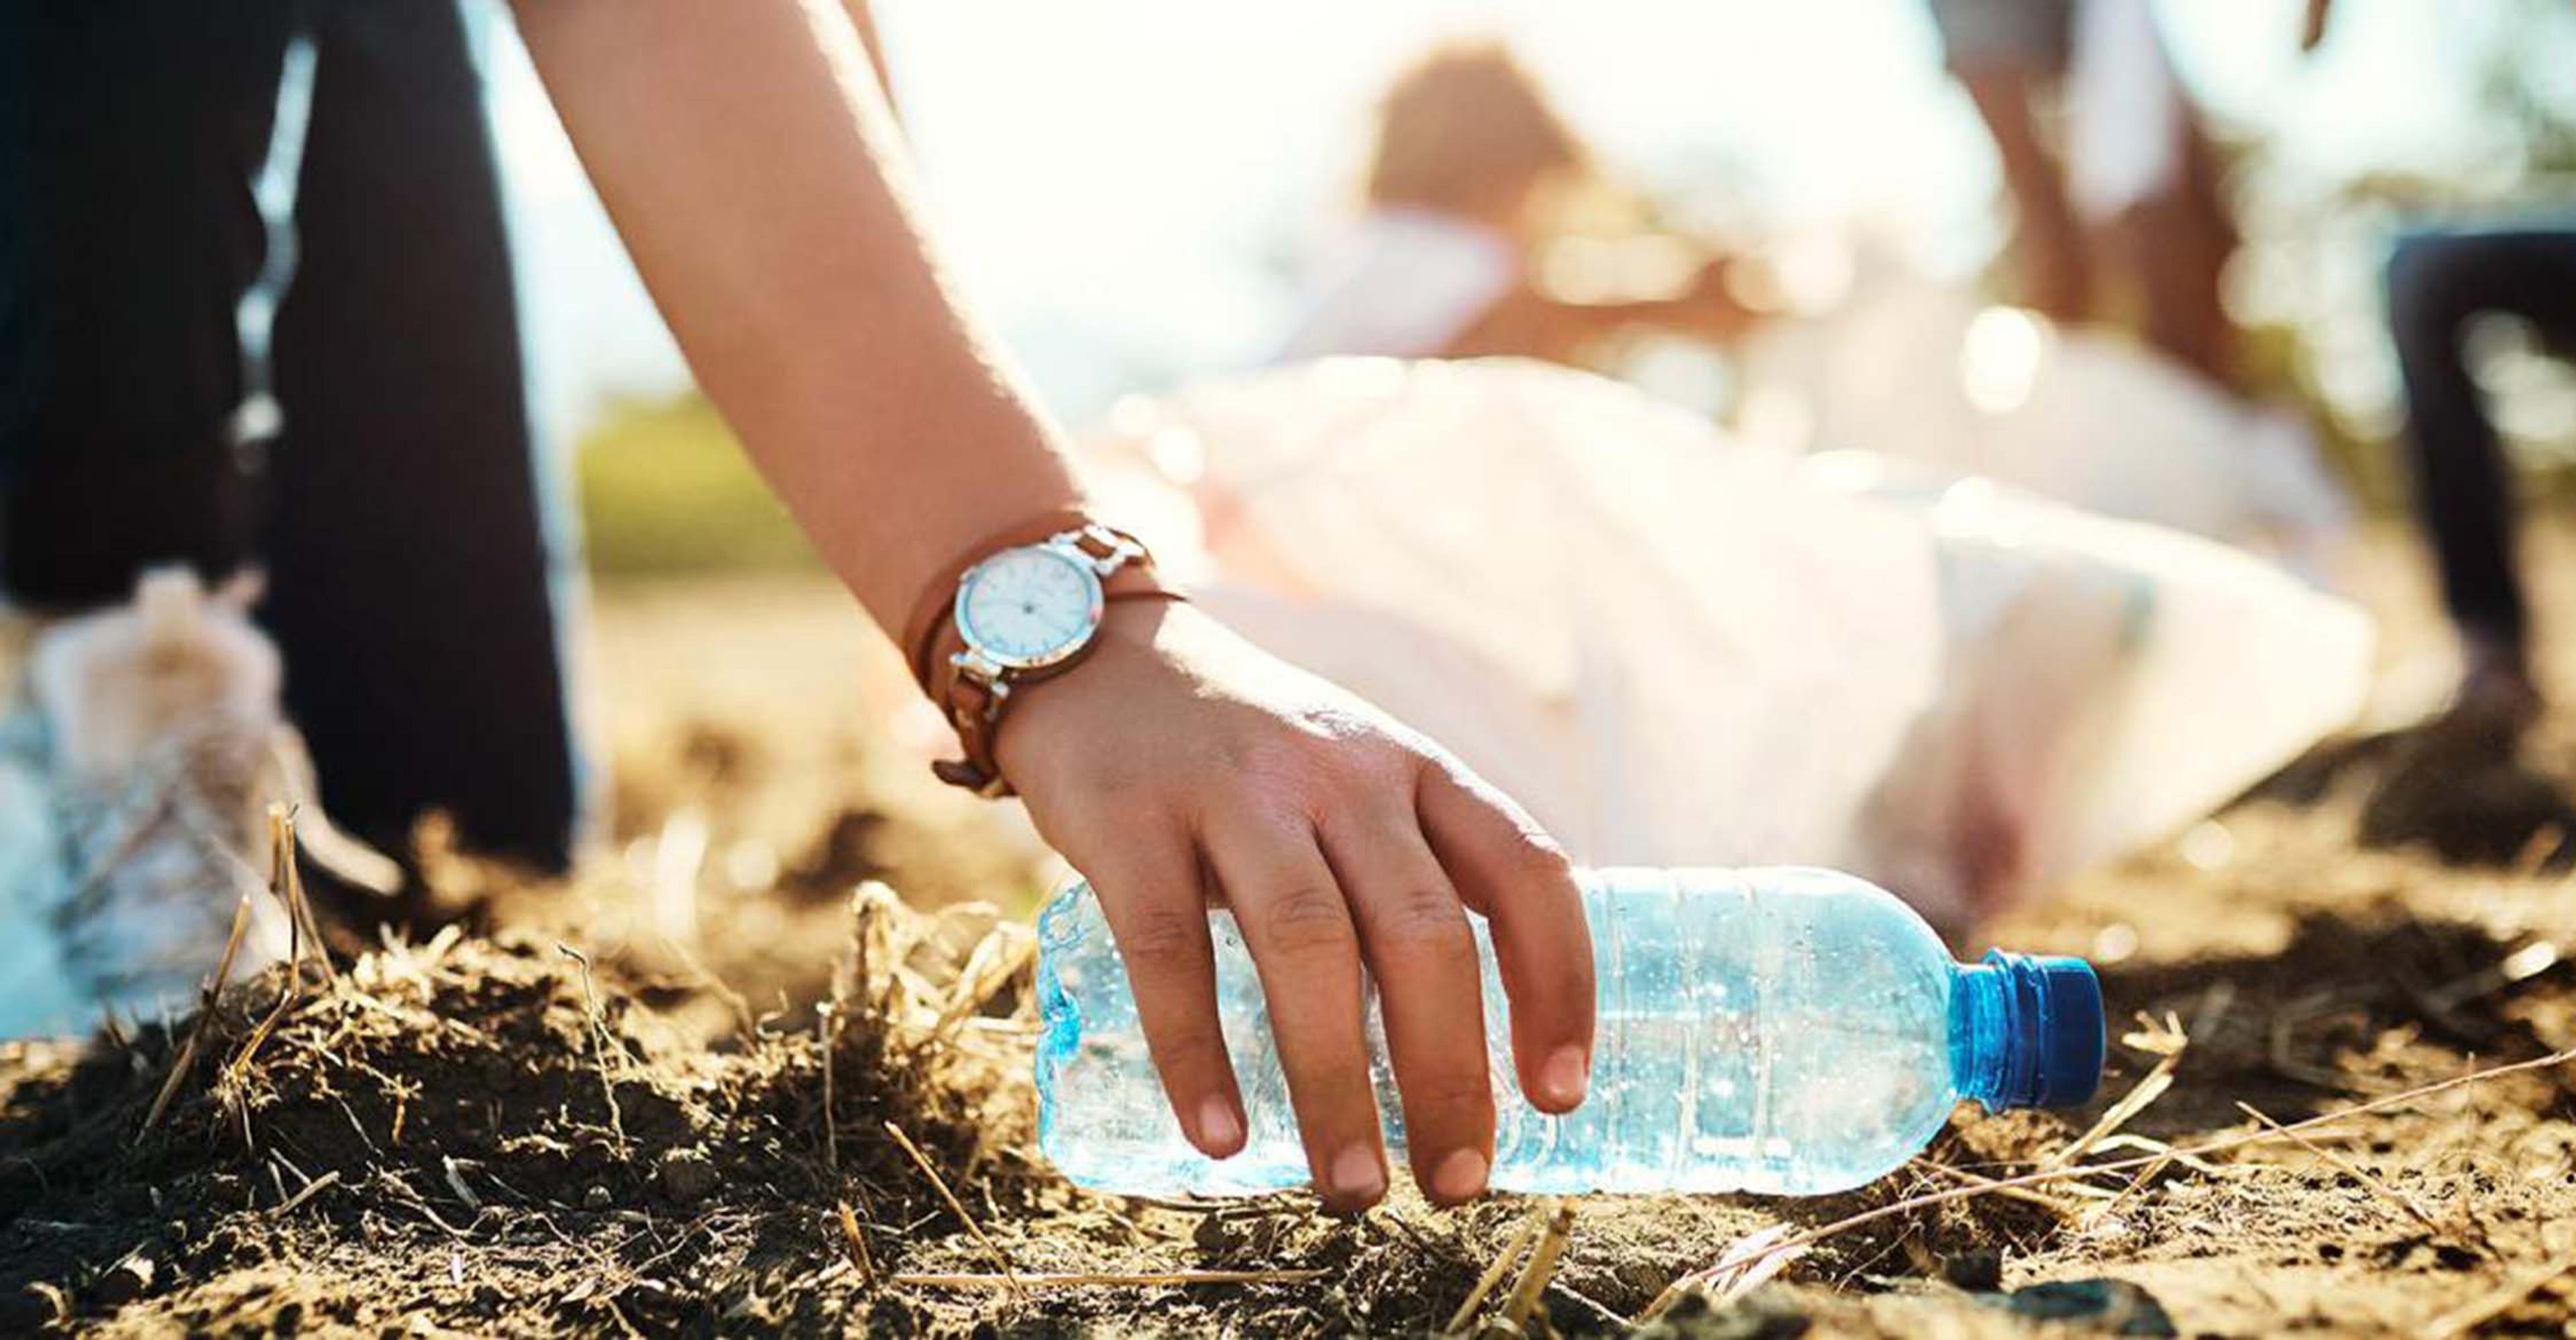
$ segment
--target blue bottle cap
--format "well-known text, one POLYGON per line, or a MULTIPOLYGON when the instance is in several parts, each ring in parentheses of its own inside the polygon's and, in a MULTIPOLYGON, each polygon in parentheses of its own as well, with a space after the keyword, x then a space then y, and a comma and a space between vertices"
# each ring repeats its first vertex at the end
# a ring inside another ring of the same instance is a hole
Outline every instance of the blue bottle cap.
POLYGON ((2105 1011, 2099 980, 2090 964, 2080 958, 2013 954, 1995 949, 1987 954, 1985 964, 2003 971, 2010 992, 2012 1033, 1995 1106, 2070 1107, 2088 1102, 2098 1090, 2106 1053, 2105 1011))

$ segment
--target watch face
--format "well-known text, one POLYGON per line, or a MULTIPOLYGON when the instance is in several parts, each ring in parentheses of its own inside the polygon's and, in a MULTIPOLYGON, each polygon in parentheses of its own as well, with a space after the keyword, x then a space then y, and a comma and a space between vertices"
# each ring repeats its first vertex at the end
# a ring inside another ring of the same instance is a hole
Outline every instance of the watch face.
POLYGON ((1086 645, 1098 625, 1104 603, 1100 580, 1087 563, 1048 545, 1007 549, 975 567, 962 582, 957 599, 956 621, 966 643, 1007 667, 1030 668, 1060 661, 1086 645))

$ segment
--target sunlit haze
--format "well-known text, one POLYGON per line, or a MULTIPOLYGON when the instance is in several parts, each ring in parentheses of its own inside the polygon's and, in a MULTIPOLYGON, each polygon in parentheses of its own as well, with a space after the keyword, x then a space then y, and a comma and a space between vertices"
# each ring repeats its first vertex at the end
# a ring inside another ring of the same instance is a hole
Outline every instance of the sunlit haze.
MULTIPOLYGON (((1934 272, 1963 275, 1999 243, 1994 158, 1963 95, 1941 73, 1929 21, 1917 0, 1622 0, 1576 6, 1533 0, 1321 0, 1293 7, 1117 0, 1075 6, 994 0, 883 0, 878 6, 903 116, 918 149, 940 237, 963 280, 1059 414, 1081 422, 1120 393, 1258 359, 1285 316, 1298 260, 1348 199, 1370 99, 1394 67, 1437 36, 1465 31, 1507 34, 1626 179, 1650 189, 1685 219, 1806 226, 1859 218, 1891 222, 1934 272)), ((2192 87, 2224 126, 2263 131, 2293 188, 2378 168, 2461 168, 2481 155, 2466 70, 2506 5, 2348 2, 2328 47, 2311 59, 2296 52, 2299 0, 2173 0, 2159 9, 2192 87)), ((669 393, 686 376, 597 208, 534 77, 496 8, 481 15, 535 351, 541 415, 560 434, 576 430, 602 395, 669 393)))

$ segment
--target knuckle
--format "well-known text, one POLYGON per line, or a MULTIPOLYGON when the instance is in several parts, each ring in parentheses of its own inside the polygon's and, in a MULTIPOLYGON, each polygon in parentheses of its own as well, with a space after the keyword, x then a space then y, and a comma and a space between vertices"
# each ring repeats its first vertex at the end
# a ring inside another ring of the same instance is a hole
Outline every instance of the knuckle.
POLYGON ((1410 891, 1385 899, 1370 917, 1372 935, 1387 948, 1406 954, 1429 953, 1452 954, 1467 952, 1472 938, 1457 898, 1447 889, 1434 886, 1417 886, 1410 891))
POLYGON ((1424 1070, 1403 1080, 1400 1087, 1406 1106, 1428 1112, 1458 1113, 1479 1111, 1492 1102, 1491 1082, 1483 1070, 1459 1065, 1443 1065, 1424 1070))
POLYGON ((1262 913, 1263 926, 1274 943, 1285 952, 1310 953, 1348 950, 1354 947, 1354 934, 1347 906, 1337 889, 1321 885, 1305 885, 1289 889, 1269 899, 1262 913))
POLYGON ((1547 835, 1534 829, 1524 828, 1518 841, 1514 843, 1514 858, 1528 878, 1571 886, 1575 878, 1575 866, 1566 851, 1547 835))
POLYGON ((1132 914, 1118 938, 1132 975, 1168 974, 1188 968, 1206 934, 1204 923, 1198 914, 1175 908, 1142 909, 1132 914))
POLYGON ((1196 1081, 1203 1080, 1224 1068, 1229 1061, 1220 1036, 1213 1027, 1187 1026, 1169 1031, 1153 1041, 1152 1050, 1164 1073, 1178 1078, 1196 1081))

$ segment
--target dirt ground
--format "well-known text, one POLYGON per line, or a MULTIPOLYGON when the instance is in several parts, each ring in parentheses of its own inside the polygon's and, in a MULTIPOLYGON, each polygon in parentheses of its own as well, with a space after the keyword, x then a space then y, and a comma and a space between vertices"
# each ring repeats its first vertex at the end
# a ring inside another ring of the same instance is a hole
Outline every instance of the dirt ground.
MULTIPOLYGON (((2536 1066, 2411 1097, 2409 1091, 2576 1047, 2576 917, 2556 783, 2576 776, 2576 715, 2549 720, 2516 768, 2467 769, 2412 737, 2344 753, 1991 931, 1999 944, 2092 956, 2128 1036, 2092 1109, 2062 1115, 1961 1113, 1925 1157, 1868 1190, 1827 1200, 1596 1199, 1559 1208, 1506 1197, 1445 1214, 1404 1198, 1354 1221, 1322 1217, 1300 1196, 1210 1206, 1093 1198, 1052 1178, 1032 1149, 1026 928, 969 897, 1023 914, 1049 869, 1023 827, 916 780, 899 680, 828 591, 776 577, 751 585, 652 589, 602 600, 599 669, 618 783, 613 841, 577 882, 540 885, 450 856, 430 865, 456 930, 237 987, 207 1017, 125 1022, 84 1044, 0 1045, 0 1333, 291 1333, 1418 1334, 1437 1330, 1500 1268, 1469 1329, 1516 1311, 1524 1332, 1621 1333, 1663 1299, 1640 1336, 2576 1335, 2575 1064, 2536 1066), (2359 1107, 2370 1110, 2283 1138, 2267 1129, 2359 1107), (850 890, 879 879, 930 913, 850 890), (2111 1165, 2023 1187, 1992 1180, 2111 1165)), ((2392 684, 2439 682, 2409 664, 2429 625, 2405 550, 2380 544, 2361 581, 2389 616, 2392 684)), ((2551 625, 2576 627, 2576 551, 2549 534, 2551 625)), ((2552 661, 2549 678, 2576 704, 2576 672, 2552 661)))

